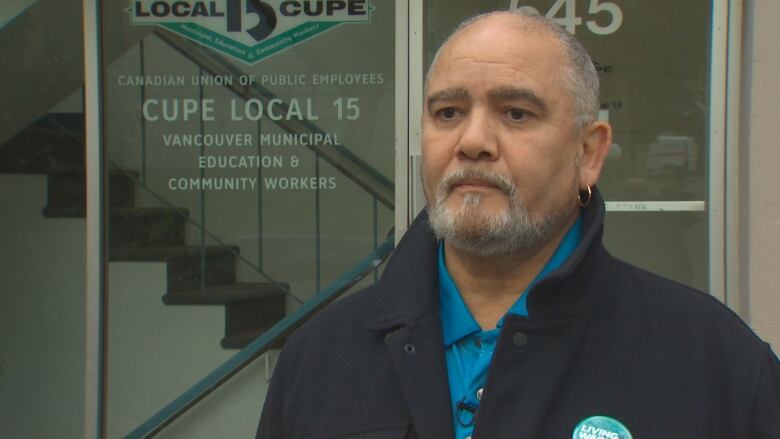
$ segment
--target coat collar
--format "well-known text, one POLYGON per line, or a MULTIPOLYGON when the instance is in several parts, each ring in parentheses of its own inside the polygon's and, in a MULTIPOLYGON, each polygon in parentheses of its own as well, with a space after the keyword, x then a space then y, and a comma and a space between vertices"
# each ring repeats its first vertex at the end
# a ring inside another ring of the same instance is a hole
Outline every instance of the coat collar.
POLYGON ((529 314, 532 318, 567 318, 580 316, 587 312, 602 296, 601 289, 612 258, 603 246, 601 239, 603 234, 603 224, 605 213, 605 204, 600 192, 594 187, 591 201, 583 211, 583 234, 581 242, 567 260, 562 265, 532 286, 528 293, 527 303, 529 314))
POLYGON ((437 257, 436 251, 437 241, 430 228, 427 212, 425 209, 414 221, 394 251, 377 286, 381 293, 378 300, 374 301, 367 315, 365 322, 369 329, 381 331, 400 327, 438 312, 439 308, 437 257))

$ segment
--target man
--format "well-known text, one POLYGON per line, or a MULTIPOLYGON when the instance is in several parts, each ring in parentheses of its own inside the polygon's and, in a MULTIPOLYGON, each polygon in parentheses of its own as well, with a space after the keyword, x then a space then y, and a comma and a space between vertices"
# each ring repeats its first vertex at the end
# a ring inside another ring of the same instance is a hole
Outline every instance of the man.
POLYGON ((423 126, 423 181, 429 205, 402 239, 378 284, 336 303, 318 315, 287 342, 277 366, 260 423, 258 438, 421 438, 425 439, 480 438, 780 438, 780 366, 774 354, 732 313, 712 297, 638 269, 610 256, 601 243, 604 203, 595 186, 611 141, 611 126, 598 120, 598 79, 590 58, 573 38, 543 18, 502 12, 479 16, 462 24, 440 49, 426 79, 423 126))

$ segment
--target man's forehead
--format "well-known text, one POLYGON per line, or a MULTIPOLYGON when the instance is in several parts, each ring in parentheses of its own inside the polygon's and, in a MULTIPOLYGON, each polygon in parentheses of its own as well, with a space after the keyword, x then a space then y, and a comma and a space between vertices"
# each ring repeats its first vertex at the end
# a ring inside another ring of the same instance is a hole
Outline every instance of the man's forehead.
POLYGON ((442 55, 453 55, 472 46, 478 46, 486 53, 507 53, 524 49, 533 50, 541 50, 552 55, 559 55, 561 48, 557 36, 547 29, 525 17, 515 14, 500 14, 495 16, 490 16, 470 24, 453 35, 445 44, 442 55))
POLYGON ((492 70, 485 70, 486 75, 499 73, 492 67, 498 68, 502 65, 521 67, 526 63, 547 64, 551 67, 560 65, 563 52, 560 43, 552 33, 536 26, 526 26, 516 18, 499 16, 488 17, 466 27, 450 38, 441 49, 431 68, 428 80, 436 79, 438 72, 452 68, 457 69, 457 64, 465 60, 481 62, 492 70))

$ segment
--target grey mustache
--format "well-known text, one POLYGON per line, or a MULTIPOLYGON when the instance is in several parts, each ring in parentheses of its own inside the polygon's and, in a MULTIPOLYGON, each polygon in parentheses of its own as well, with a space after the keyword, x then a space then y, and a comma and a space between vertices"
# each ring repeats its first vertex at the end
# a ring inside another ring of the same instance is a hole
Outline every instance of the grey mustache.
POLYGON ((516 192, 516 186, 511 180, 502 174, 484 168, 476 167, 462 167, 446 175, 442 180, 439 186, 439 194, 446 196, 457 186, 475 180, 487 185, 496 187, 508 196, 513 197, 516 192))

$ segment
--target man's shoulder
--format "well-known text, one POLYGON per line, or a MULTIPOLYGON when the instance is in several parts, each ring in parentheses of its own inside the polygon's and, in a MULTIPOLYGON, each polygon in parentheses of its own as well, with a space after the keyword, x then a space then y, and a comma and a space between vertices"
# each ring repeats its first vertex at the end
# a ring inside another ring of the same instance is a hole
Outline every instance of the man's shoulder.
POLYGON ((652 322, 652 326, 667 335, 675 334, 678 339, 686 339, 697 338, 702 345, 709 343, 726 347, 739 345, 750 351, 764 351, 766 346, 740 316, 713 295, 641 268, 619 259, 615 259, 616 284, 621 287, 610 295, 610 300, 615 301, 617 306, 639 321, 652 322))
POLYGON ((301 350, 312 352, 323 346, 330 346, 334 343, 356 343, 368 331, 366 327, 366 318, 372 310, 373 305, 381 296, 381 289, 375 284, 366 287, 352 294, 334 301, 319 311, 298 329, 293 334, 285 344, 284 349, 288 351, 297 351, 301 350))
POLYGON ((621 287, 620 296, 639 305, 668 307, 670 311, 676 309, 686 312, 725 314, 733 317, 737 316, 712 295, 701 290, 639 267, 619 258, 614 258, 614 265, 616 269, 611 272, 617 275, 615 282, 621 287))

